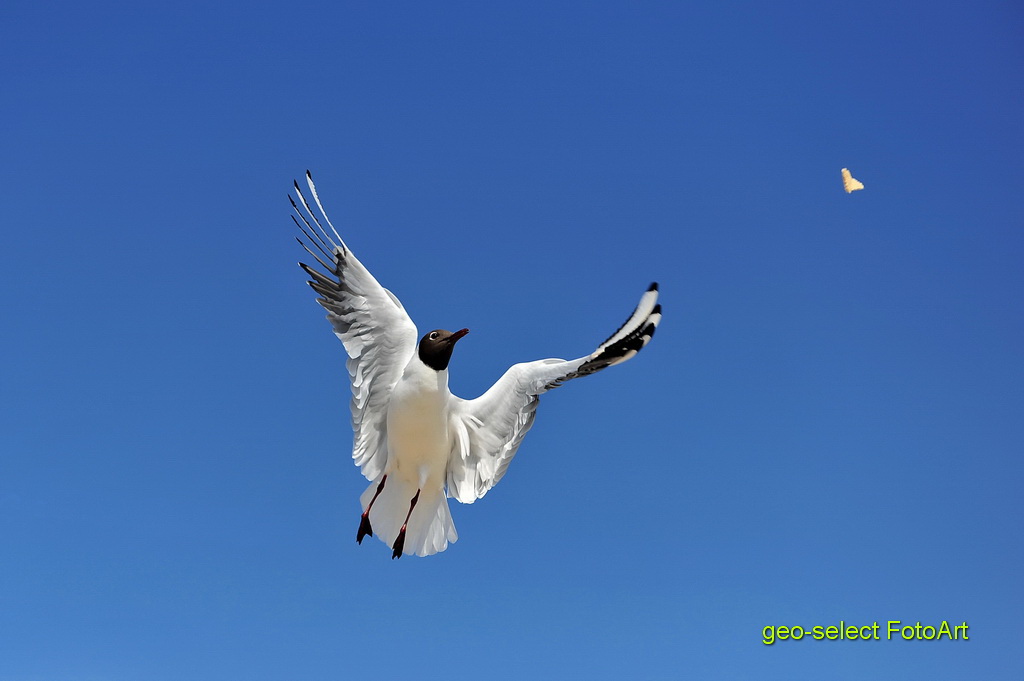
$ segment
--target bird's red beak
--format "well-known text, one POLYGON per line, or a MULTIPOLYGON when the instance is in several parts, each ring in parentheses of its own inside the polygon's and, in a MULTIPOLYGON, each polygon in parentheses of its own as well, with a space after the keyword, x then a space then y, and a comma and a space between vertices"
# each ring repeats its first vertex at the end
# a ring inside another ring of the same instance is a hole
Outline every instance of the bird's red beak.
POLYGON ((469 328, 464 328, 458 331, 457 331, 452 334, 450 342, 454 343, 469 333, 469 328))

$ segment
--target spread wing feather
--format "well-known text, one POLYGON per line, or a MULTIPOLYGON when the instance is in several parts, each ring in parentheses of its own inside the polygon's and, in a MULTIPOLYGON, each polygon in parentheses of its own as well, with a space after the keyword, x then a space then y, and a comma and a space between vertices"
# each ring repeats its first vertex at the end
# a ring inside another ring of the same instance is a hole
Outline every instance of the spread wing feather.
POLYGON ((317 211, 313 210, 298 183, 293 183, 299 201, 289 197, 298 219, 292 218, 307 240, 297 239, 321 268, 299 263, 310 277, 309 285, 321 296, 316 300, 325 310, 336 335, 342 342, 349 356, 347 367, 350 376, 352 393, 351 407, 354 436, 353 459, 365 477, 373 481, 382 473, 387 459, 386 420, 388 396, 415 349, 418 334, 415 326, 398 299, 377 281, 351 252, 332 225, 323 208, 308 170, 305 179, 317 211))
POLYGON ((642 349, 652 337, 661 318, 661 306, 657 302, 658 290, 656 282, 645 292, 633 313, 622 326, 589 355, 572 360, 546 359, 514 365, 484 394, 473 400, 453 399, 451 423, 453 447, 447 470, 448 495, 464 503, 471 503, 480 498, 501 479, 525 436, 533 424, 540 395, 574 378, 591 374, 629 359, 642 349))

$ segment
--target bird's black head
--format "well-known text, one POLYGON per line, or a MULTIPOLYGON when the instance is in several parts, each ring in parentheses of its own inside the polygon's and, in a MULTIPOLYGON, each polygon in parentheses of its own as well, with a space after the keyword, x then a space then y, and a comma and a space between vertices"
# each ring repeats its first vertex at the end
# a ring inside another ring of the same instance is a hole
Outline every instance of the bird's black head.
POLYGON ((422 362, 436 371, 442 371, 447 369, 456 342, 470 331, 465 328, 455 332, 439 329, 430 332, 423 336, 419 344, 418 354, 422 362))

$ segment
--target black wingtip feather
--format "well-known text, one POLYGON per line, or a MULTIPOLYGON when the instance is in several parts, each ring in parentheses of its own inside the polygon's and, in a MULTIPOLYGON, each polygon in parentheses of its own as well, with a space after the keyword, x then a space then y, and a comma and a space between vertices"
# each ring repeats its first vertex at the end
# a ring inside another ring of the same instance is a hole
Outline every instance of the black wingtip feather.
POLYGON ((653 291, 657 291, 659 290, 657 282, 652 282, 647 290, 648 292, 653 291))

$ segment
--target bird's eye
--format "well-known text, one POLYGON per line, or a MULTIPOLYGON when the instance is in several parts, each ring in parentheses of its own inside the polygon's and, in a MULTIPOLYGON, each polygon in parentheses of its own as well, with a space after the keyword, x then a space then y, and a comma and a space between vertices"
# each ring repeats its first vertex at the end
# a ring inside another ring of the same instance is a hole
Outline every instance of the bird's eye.
POLYGON ((431 332, 429 335, 429 339, 432 340, 436 340, 438 336, 438 334, 435 330, 435 332, 431 332))

